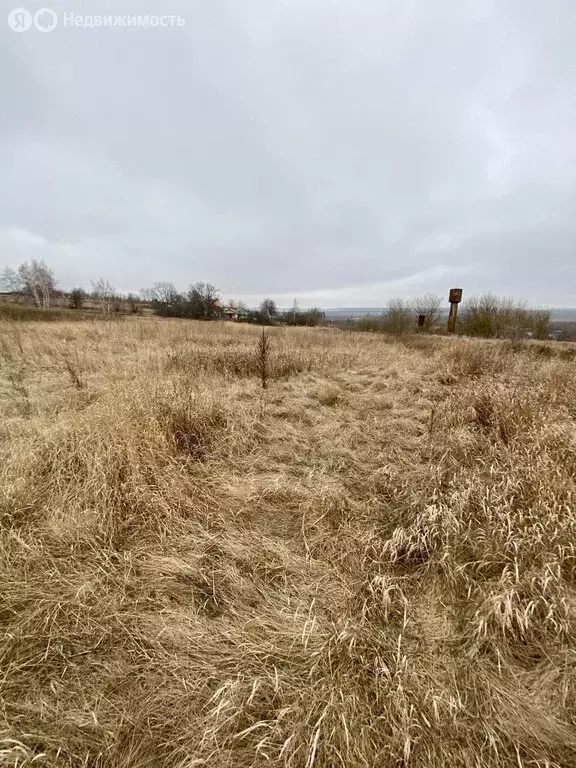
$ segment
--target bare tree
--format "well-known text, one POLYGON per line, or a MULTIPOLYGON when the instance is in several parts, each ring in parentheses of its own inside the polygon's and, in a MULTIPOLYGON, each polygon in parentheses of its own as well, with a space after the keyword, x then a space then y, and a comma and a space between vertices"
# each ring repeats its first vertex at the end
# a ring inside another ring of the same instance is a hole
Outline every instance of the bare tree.
POLYGON ((551 315, 550 311, 546 310, 532 310, 529 314, 530 325, 534 338, 541 339, 547 339, 549 335, 551 315))
POLYGON ((93 290, 92 295, 94 299, 98 304, 101 311, 104 315, 110 315, 114 307, 114 303, 116 294, 115 290, 107 280, 101 278, 96 282, 92 281, 93 290))
POLYGON ((218 316, 220 312, 219 307, 219 297, 217 288, 209 283, 197 282, 190 286, 187 297, 188 301, 188 309, 190 316, 194 317, 212 319, 218 316))
POLYGON ((272 299, 267 298, 260 304, 260 312, 263 318, 264 318, 269 322, 276 318, 278 313, 277 309, 276 304, 272 299))
POLYGON ((153 301, 154 296, 153 295, 153 289, 149 288, 141 288, 138 293, 141 301, 145 302, 149 302, 153 301))
POLYGON ((134 314, 138 314, 140 307, 140 303, 138 297, 132 293, 127 293, 126 300, 129 311, 134 314))
POLYGON ((84 301, 86 297, 86 292, 81 288, 74 287, 68 295, 70 308, 75 309, 81 309, 83 305, 84 301))
POLYGON ((156 283, 152 288, 147 291, 148 300, 152 302, 155 313, 165 316, 179 316, 183 314, 184 310, 184 298, 177 290, 173 283, 165 281, 156 283))
POLYGON ((21 291, 23 287, 22 281, 17 271, 10 267, 6 267, 2 272, 0 276, 0 290, 11 293, 21 291))
POLYGON ((146 289, 145 293, 146 293, 148 299, 152 301, 160 301, 168 304, 175 296, 179 295, 175 285, 171 282, 163 281, 155 283, 151 289, 146 289))
POLYGON ((441 314, 441 310, 442 298, 436 294, 430 293, 425 294, 416 298, 413 303, 413 310, 416 315, 424 317, 424 328, 429 330, 438 325, 441 314))
POLYGON ((18 275, 25 292, 32 297, 38 307, 48 308, 56 286, 53 271, 42 261, 33 260, 29 263, 25 262, 18 267, 18 275))
POLYGON ((291 317, 291 320, 294 325, 296 325, 298 315, 299 315, 300 311, 298 303, 296 299, 294 297, 292 309, 290 313, 291 317))
POLYGON ((382 329, 388 333, 400 335, 409 331, 413 323, 413 310, 409 302, 400 298, 391 298, 388 303, 388 308, 383 312, 382 329))

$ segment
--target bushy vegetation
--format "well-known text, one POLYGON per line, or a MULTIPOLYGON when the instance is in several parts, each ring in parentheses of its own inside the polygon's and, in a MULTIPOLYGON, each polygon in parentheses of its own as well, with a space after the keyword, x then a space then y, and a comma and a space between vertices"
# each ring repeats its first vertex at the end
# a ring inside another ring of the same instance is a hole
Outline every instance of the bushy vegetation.
MULTIPOLYGON (((456 332, 468 336, 488 338, 528 339, 545 339, 549 338, 550 320, 550 311, 531 308, 523 303, 489 294, 477 298, 473 297, 464 301, 460 308, 456 332)), ((445 330, 446 315, 443 322, 440 297, 433 294, 426 294, 411 302, 403 299, 394 298, 389 301, 387 309, 379 316, 370 316, 348 323, 348 328, 364 331, 380 332, 400 336, 416 331, 432 331, 437 332, 445 330)))
POLYGON ((320 309, 316 308, 303 310, 295 308, 284 312, 278 312, 275 316, 271 316, 267 313, 262 311, 251 313, 251 320, 257 323, 277 325, 280 324, 291 326, 312 327, 316 327, 322 324, 325 319, 325 314, 320 309))
POLYGON ((411 301, 400 298, 393 298, 389 299, 387 308, 378 316, 368 316, 357 320, 351 324, 353 328, 363 331, 381 332, 397 336, 402 336, 413 331, 438 331, 440 324, 442 299, 438 296, 430 292, 411 301), (422 318, 422 326, 419 325, 419 318, 422 318))
POLYGON ((300 768, 445 768, 567 768, 576 764, 576 618, 575 607, 576 389, 573 358, 561 356, 564 346, 413 335, 401 339, 327 329, 271 327, 134 317, 122 323, 0 323, 0 752, 0 763, 13 768, 142 768, 269 766, 300 768))
POLYGON ((510 299, 498 297, 491 294, 486 294, 478 298, 471 298, 466 300, 463 305, 459 320, 459 330, 466 335, 490 338, 524 338, 528 335, 538 339, 544 339, 548 337, 548 331, 550 323, 550 312, 543 310, 531 309, 524 304, 510 299))
POLYGON ((157 283, 151 291, 149 296, 155 313, 161 316, 170 317, 182 317, 200 319, 216 319, 220 314, 218 292, 212 284, 199 282, 191 286, 186 293, 179 293, 173 283, 163 283, 157 283))
POLYGON ((69 300, 69 307, 72 309, 82 309, 83 306, 86 299, 86 292, 81 288, 73 288, 70 292, 68 296, 69 300))

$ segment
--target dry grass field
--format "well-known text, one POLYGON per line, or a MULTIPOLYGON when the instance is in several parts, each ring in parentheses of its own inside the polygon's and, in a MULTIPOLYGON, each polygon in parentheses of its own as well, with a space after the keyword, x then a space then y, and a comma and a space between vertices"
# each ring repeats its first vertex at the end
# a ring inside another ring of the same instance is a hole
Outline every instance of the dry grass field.
POLYGON ((258 374, 258 328, 240 325, 134 318, 120 322, 0 323, 0 765, 83 768, 285 767, 290 768, 574 768, 576 760, 576 360, 569 346, 409 336, 405 340, 326 329, 271 329, 270 383, 264 391, 258 374))

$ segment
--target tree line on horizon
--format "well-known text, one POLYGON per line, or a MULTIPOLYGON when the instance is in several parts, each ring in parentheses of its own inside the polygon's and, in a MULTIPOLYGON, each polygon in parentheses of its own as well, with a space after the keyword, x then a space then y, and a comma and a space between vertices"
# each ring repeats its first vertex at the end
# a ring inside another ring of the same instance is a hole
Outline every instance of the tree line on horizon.
MULTIPOLYGON (((157 316, 210 320, 233 316, 239 321, 269 325, 281 324, 307 326, 317 326, 325 321, 325 313, 317 308, 301 310, 295 301, 290 311, 280 311, 273 299, 265 298, 258 309, 249 309, 243 302, 231 300, 224 304, 217 288, 210 283, 195 282, 184 292, 179 291, 172 282, 156 282, 152 288, 140 290, 139 294, 120 294, 103 278, 92 282, 91 292, 77 286, 66 292, 58 289, 54 272, 43 260, 34 260, 20 264, 17 269, 6 267, 0 274, 0 291, 24 295, 40 309, 49 309, 55 300, 64 297, 70 309, 81 310, 88 300, 104 315, 122 312, 140 313, 146 305, 157 316)), ((531 308, 524 302, 486 294, 466 299, 459 316, 458 329, 463 334, 490 338, 530 336, 539 339, 549 338, 550 311, 531 308)), ((352 330, 379 332, 401 335, 416 329, 431 332, 440 330, 442 326, 442 298, 435 293, 427 293, 413 300, 391 298, 386 309, 380 315, 333 323, 352 330)))
POLYGON ((264 299, 258 309, 250 309, 241 301, 229 300, 225 305, 221 301, 218 290, 211 283, 196 282, 184 293, 178 291, 172 282, 160 282, 143 292, 144 299, 149 303, 156 314, 166 317, 176 317, 196 319, 218 319, 233 313, 239 321, 271 325, 278 324, 317 326, 325 319, 325 314, 318 308, 301 310, 295 301, 292 309, 288 311, 280 311, 274 301, 269 298, 264 299))
POLYGON ((43 260, 33 260, 20 264, 17 269, 6 267, 0 274, 0 291, 24 295, 40 309, 48 309, 53 306, 56 299, 67 299, 68 308, 78 310, 85 308, 88 299, 105 315, 122 312, 138 313, 148 306, 157 316, 209 320, 221 319, 231 314, 241 321, 264 324, 282 324, 308 326, 316 326, 325 320, 325 314, 318 308, 301 310, 295 300, 292 309, 280 312, 274 300, 265 298, 257 309, 250 309, 242 301, 230 300, 224 303, 217 288, 212 284, 199 281, 190 285, 186 291, 180 292, 172 282, 157 282, 150 288, 141 289, 138 293, 121 294, 104 277, 92 282, 92 291, 87 291, 79 286, 67 291, 58 290, 54 272, 43 260))

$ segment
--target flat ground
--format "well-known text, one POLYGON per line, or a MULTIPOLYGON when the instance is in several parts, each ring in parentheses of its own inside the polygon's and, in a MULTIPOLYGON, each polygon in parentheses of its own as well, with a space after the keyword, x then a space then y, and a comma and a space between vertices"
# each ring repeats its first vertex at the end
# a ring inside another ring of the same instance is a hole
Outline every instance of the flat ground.
POLYGON ((271 329, 270 387, 261 389, 257 362, 258 328, 229 324, 148 319, 0 325, 0 765, 105 768, 164 768, 276 766, 295 768, 576 766, 576 364, 571 347, 412 336, 405 340, 333 330, 271 329))

